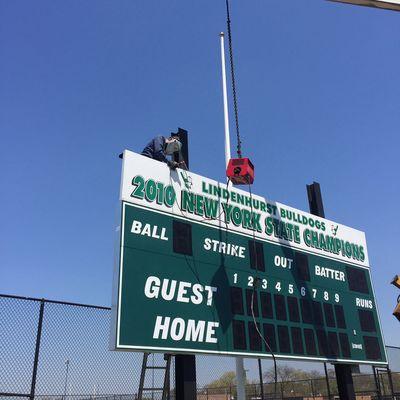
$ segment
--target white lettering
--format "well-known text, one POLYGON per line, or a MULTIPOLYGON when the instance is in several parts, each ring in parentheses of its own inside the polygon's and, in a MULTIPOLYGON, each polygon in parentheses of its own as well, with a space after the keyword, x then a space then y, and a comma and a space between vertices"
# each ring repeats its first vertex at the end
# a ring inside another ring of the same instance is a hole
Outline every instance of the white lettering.
POLYGON ((165 227, 161 227, 161 231, 160 235, 158 232, 159 228, 156 224, 153 227, 149 224, 145 224, 145 225, 142 230, 143 225, 141 221, 133 220, 131 229, 131 233, 138 234, 145 236, 151 237, 155 239, 163 240, 168 241, 168 237, 166 235, 166 229, 165 227))
POLYGON ((209 238, 205 238, 204 241, 203 248, 208 251, 212 251, 240 258, 245 258, 245 247, 233 244, 215 240, 209 238))
POLYGON ((197 326, 195 320, 189 319, 187 324, 187 328, 185 337, 185 341, 192 341, 203 342, 205 329, 206 321, 201 321, 203 320, 198 321, 197 326))
POLYGON ((292 265, 293 259, 290 259, 282 256, 276 255, 274 258, 274 262, 275 266, 285 268, 291 269, 292 267, 292 265))
POLYGON ((217 322, 208 322, 207 326, 206 341, 208 343, 217 343, 217 338, 213 337, 215 334, 215 328, 217 328, 219 327, 219 323, 217 322))
POLYGON ((185 320, 179 317, 172 319, 172 323, 170 317, 165 317, 157 316, 153 336, 154 339, 159 339, 161 333, 161 339, 166 340, 169 336, 173 341, 178 341, 184 339, 185 341, 200 342, 217 343, 218 339, 215 337, 216 333, 216 328, 220 327, 218 322, 201 320, 197 321, 193 319, 185 320))
POLYGON ((151 228, 150 224, 145 224, 145 225, 141 233, 141 235, 147 236, 151 237, 151 228))
POLYGON ((153 339, 158 339, 160 334, 160 330, 162 333, 161 339, 165 340, 168 336, 168 332, 170 321, 170 317, 165 317, 164 323, 162 323, 163 317, 159 316, 157 316, 154 330, 153 335, 153 339))
POLYGON ((133 220, 132 224, 131 233, 139 234, 141 231, 142 223, 139 221, 133 220))
POLYGON ((179 302, 189 303, 190 300, 191 299, 183 296, 187 294, 187 288, 189 288, 191 287, 191 283, 181 281, 179 284, 177 298, 176 300, 179 302))
POLYGON ((144 292, 147 298, 157 298, 159 294, 160 284, 161 283, 159 278, 154 276, 151 276, 147 278, 145 285, 144 292))
POLYGON ((318 266, 320 265, 315 265, 315 275, 340 281, 345 281, 345 273, 334 269, 318 266))
POLYGON ((204 286, 198 283, 193 284, 188 282, 172 280, 165 278, 161 280, 161 279, 155 276, 149 276, 146 280, 144 287, 144 293, 147 298, 152 299, 158 299, 159 297, 166 301, 170 301, 174 300, 183 303, 192 303, 196 305, 204 303, 208 306, 212 306, 214 295, 217 291, 217 287, 208 286, 204 286))
POLYGON ((203 286, 200 284, 194 284, 192 288, 193 294, 190 299, 193 304, 201 304, 201 303, 203 300, 203 294, 202 296, 203 286))
POLYGON ((181 340, 183 337, 185 333, 185 321, 181 318, 174 318, 172 322, 170 331, 170 335, 172 339, 172 340, 177 341, 181 340))
POLYGON ((161 231, 161 234, 160 239, 163 240, 168 241, 168 237, 166 237, 166 228, 163 227, 161 231))
POLYGON ((157 230, 158 228, 155 224, 153 227, 152 236, 153 238, 160 239, 160 237, 157 233, 157 230))
POLYGON ((359 307, 371 309, 373 309, 373 304, 372 300, 357 298, 356 299, 356 306, 359 307))
POLYGON ((175 292, 177 281, 175 280, 171 280, 171 284, 169 288, 169 293, 168 290, 169 279, 164 279, 162 285, 161 291, 161 295, 164 300, 169 301, 173 300, 174 296, 175 296, 175 292))
POLYGON ((207 301, 207 305, 210 306, 212 305, 213 293, 218 291, 216 287, 206 286, 205 285, 204 290, 208 292, 207 301))
POLYGON ((205 250, 211 250, 211 240, 210 238, 206 238, 204 241, 204 246, 203 246, 205 250))

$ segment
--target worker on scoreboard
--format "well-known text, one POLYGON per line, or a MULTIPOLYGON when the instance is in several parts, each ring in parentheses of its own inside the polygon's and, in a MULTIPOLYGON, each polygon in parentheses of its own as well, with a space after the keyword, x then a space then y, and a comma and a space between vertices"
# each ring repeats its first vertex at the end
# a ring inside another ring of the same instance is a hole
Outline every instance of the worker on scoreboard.
POLYGON ((166 163, 171 169, 175 169, 178 167, 184 167, 184 163, 171 160, 167 158, 168 154, 170 156, 177 152, 180 152, 182 145, 177 134, 172 133, 170 137, 158 136, 154 138, 146 145, 141 154, 144 156, 166 163))

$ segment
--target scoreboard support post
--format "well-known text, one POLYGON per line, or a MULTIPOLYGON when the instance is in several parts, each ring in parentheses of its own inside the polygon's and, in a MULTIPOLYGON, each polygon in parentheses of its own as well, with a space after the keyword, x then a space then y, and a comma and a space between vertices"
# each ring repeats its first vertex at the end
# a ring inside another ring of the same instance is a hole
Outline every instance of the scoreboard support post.
MULTIPOLYGON (((175 380, 176 400, 196 400, 197 396, 196 379, 196 361, 194 355, 175 355, 175 380)), ((189 169, 188 135, 188 131, 178 127, 179 138, 182 144, 181 156, 189 169)), ((178 155, 174 154, 174 158, 177 162, 181 161, 178 155)))
MULTIPOLYGON (((354 384, 353 382, 351 365, 345 364, 335 364, 335 371, 338 389, 340 400, 355 400, 354 384)), ((315 215, 325 218, 325 214, 323 204, 320 186, 318 182, 313 182, 313 184, 307 186, 307 191, 309 203, 310 212, 315 215)))
POLYGON ((197 396, 196 379, 196 363, 194 355, 175 355, 175 375, 176 383, 175 381, 176 400, 196 400, 197 396))
POLYGON ((189 169, 189 165, 188 146, 188 131, 184 129, 180 128, 179 127, 177 133, 182 145, 180 155, 178 151, 178 153, 174 153, 173 157, 175 162, 185 161, 185 163, 188 169, 189 169))
POLYGON ((355 396, 351 365, 345 364, 335 364, 335 371, 338 389, 340 400, 355 400, 356 398, 355 396))

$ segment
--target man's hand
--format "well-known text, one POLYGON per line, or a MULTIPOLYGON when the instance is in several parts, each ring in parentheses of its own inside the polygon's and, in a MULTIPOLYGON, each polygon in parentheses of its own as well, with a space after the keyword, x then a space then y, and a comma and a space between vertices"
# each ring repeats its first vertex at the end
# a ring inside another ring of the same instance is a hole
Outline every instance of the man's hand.
POLYGON ((173 170, 174 170, 179 167, 179 163, 174 161, 170 161, 168 164, 168 165, 172 171, 173 170))
POLYGON ((179 164, 179 168, 180 168, 187 171, 188 169, 186 164, 185 161, 180 161, 179 164))

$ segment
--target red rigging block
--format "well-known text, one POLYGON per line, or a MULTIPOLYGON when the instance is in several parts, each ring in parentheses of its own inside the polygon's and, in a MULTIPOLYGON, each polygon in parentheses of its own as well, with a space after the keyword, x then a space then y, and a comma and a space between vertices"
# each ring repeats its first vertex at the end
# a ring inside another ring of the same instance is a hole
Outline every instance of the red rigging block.
POLYGON ((228 178, 232 181, 232 183, 236 185, 251 184, 254 182, 254 166, 248 158, 238 158, 234 159, 230 159, 227 168, 226 174, 228 178))

